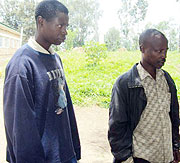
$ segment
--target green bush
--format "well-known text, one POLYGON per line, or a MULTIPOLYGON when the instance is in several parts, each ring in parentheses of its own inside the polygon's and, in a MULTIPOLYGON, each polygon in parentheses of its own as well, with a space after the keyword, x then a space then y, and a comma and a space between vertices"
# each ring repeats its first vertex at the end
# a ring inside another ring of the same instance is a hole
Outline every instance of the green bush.
POLYGON ((76 37, 77 34, 78 33, 70 30, 66 31, 68 32, 67 39, 66 37, 65 44, 65 49, 68 50, 69 50, 73 49, 74 45, 74 41, 76 37))
POLYGON ((86 43, 83 47, 84 50, 86 54, 86 60, 89 66, 93 66, 98 65, 101 60, 105 58, 106 58, 107 54, 107 48, 105 44, 101 44, 97 42, 89 41, 91 42, 86 42, 86 43))
POLYGON ((77 52, 70 51, 66 52, 60 54, 64 66, 65 74, 70 91, 73 103, 77 105, 90 106, 95 104, 107 108, 109 105, 111 94, 112 87, 115 81, 118 76, 126 71, 136 62, 141 58, 138 52, 119 51, 108 53, 105 58, 101 59, 96 66, 89 67, 89 62, 86 62, 86 54, 77 52))

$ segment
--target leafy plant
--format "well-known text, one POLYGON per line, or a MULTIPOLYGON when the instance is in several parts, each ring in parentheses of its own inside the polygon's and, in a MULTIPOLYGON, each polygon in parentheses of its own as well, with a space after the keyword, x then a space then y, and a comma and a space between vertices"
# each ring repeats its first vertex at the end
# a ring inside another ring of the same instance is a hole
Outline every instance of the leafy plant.
POLYGON ((68 32, 67 39, 66 37, 65 44, 65 48, 66 50, 70 50, 73 49, 74 45, 74 41, 76 37, 77 34, 78 33, 71 30, 66 31, 68 32))
POLYGON ((106 58, 107 54, 107 48, 105 44, 101 44, 97 42, 89 41, 91 42, 86 42, 86 43, 83 47, 86 54, 86 61, 87 61, 89 66, 94 66, 98 64, 99 64, 99 63, 102 59, 106 58))

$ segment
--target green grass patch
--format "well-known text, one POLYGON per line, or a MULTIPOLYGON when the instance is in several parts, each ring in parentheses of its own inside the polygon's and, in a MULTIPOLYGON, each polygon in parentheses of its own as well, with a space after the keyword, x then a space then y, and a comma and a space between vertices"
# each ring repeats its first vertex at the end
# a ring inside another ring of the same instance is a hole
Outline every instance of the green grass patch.
MULTIPOLYGON (((84 106, 88 106, 99 105, 97 106, 108 108, 110 103, 112 87, 118 76, 129 70, 135 63, 139 62, 141 55, 139 51, 127 52, 129 51, 124 51, 108 52, 107 57, 102 59, 97 65, 90 65, 85 54, 83 50, 77 51, 71 51, 61 52, 59 53, 63 62, 64 69, 66 78, 70 91, 73 103, 77 105, 84 106)), ((166 63, 163 69, 169 72, 172 77, 175 81, 178 92, 178 97, 180 100, 180 53, 175 51, 176 52, 168 52, 168 55, 166 63)), ((0 65, 0 77, 4 79, 4 73, 5 67, 9 59, 0 65)))
MULTIPOLYGON (((87 106, 91 106, 95 104, 105 108, 109 107, 111 96, 112 87, 118 76, 124 73, 130 69, 134 64, 140 61, 141 57, 141 53, 138 51, 129 52, 127 51, 123 51, 109 52, 106 58, 102 60, 98 65, 94 66, 89 66, 88 62, 84 53, 82 51, 81 53, 69 51, 70 52, 64 52, 60 54, 63 62, 66 77, 72 98, 73 103, 77 105, 87 106)), ((169 52, 166 64, 163 68, 170 73, 176 84, 178 92, 178 98, 180 98, 180 56, 178 52, 169 52)))
POLYGON ((63 62, 66 77, 67 81, 69 87, 73 102, 77 105, 93 105, 95 104, 107 108, 109 105, 111 94, 112 87, 117 77, 125 72, 129 69, 134 65, 134 63, 138 62, 140 58, 140 56, 139 52, 120 52, 116 51, 118 52, 110 52, 108 53, 106 58, 101 60, 99 64, 94 66, 89 66, 87 59, 86 61, 86 56, 84 53, 70 52, 65 52, 60 54, 61 57, 63 62))
POLYGON ((162 68, 167 71, 168 71, 168 72, 174 80, 174 81, 176 85, 178 97, 179 101, 180 99, 180 53, 176 51, 172 52, 168 52, 167 57, 167 59, 164 67, 162 68))

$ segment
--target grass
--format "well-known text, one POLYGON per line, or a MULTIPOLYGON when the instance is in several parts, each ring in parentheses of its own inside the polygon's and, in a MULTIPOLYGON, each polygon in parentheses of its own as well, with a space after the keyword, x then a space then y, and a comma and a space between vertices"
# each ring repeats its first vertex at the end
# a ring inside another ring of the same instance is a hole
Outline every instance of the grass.
POLYGON ((174 52, 169 52, 168 55, 165 65, 163 68, 164 70, 168 71, 168 72, 174 80, 174 81, 176 85, 178 97, 179 101, 180 99, 180 53, 176 51, 174 52))
POLYGON ((108 107, 109 105, 111 94, 112 87, 117 77, 132 67, 132 65, 140 59, 140 55, 136 52, 114 52, 108 53, 108 54, 107 58, 102 60, 98 65, 92 67, 88 66, 88 62, 86 61, 86 57, 84 53, 77 53, 68 52, 60 54, 60 55, 63 61, 67 82, 69 87, 73 102, 77 105, 94 105, 94 104, 98 105, 102 107, 108 107))
MULTIPOLYGON (((139 62, 141 55, 139 51, 127 52, 129 51, 123 51, 109 52, 106 58, 100 61, 99 65, 93 66, 89 66, 89 64, 84 53, 81 51, 67 51, 65 52, 61 52, 60 55, 63 62, 65 73, 66 78, 70 91, 73 103, 77 105, 86 106, 98 105, 98 106, 107 108, 109 105, 111 97, 111 91, 114 83, 118 76, 129 70, 136 62, 139 62)), ((163 68, 170 73, 176 84, 178 92, 178 97, 180 100, 180 56, 178 52, 169 52, 166 64, 163 68)), ((4 78, 4 68, 6 64, 6 63, 0 66, 0 76, 4 78)))
MULTIPOLYGON (((126 51, 109 52, 107 58, 101 61, 98 65, 90 67, 87 61, 84 53, 79 53, 70 51, 66 52, 60 54, 64 65, 65 73, 67 81, 69 87, 73 102, 77 105, 81 105, 90 106, 95 104, 101 107, 108 107, 110 102, 111 96, 111 91, 114 83, 118 76, 129 70, 135 63, 139 62, 141 55, 139 51, 130 52, 126 51)), ((180 56, 178 52, 169 52, 168 55, 167 61, 163 69, 169 72, 176 84, 178 92, 178 97, 180 100, 180 56)))

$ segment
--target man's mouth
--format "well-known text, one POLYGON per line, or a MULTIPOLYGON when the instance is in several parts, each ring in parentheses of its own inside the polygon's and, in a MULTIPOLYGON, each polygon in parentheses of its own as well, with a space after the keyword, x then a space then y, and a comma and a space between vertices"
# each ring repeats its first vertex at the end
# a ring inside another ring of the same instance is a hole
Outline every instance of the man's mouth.
POLYGON ((165 64, 165 60, 163 60, 159 62, 159 64, 161 67, 165 64))
POLYGON ((166 61, 166 59, 164 59, 159 62, 162 64, 164 64, 166 61))
POLYGON ((64 42, 66 38, 64 37, 65 38, 59 37, 58 39, 59 41, 64 42))

